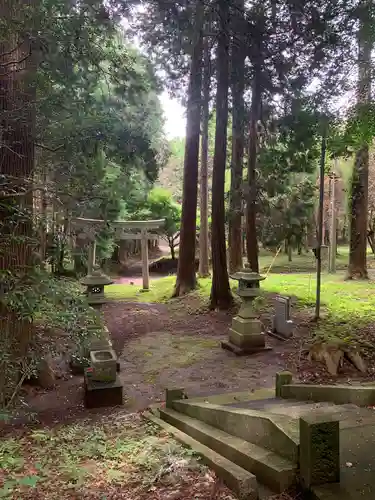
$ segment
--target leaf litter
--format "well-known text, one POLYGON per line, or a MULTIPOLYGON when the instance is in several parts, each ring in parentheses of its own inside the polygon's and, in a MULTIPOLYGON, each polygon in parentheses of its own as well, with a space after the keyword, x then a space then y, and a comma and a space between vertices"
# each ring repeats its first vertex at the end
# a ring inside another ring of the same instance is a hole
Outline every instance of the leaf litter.
POLYGON ((165 432, 145 420, 139 414, 123 415, 115 413, 94 421, 82 420, 77 423, 61 425, 44 429, 28 430, 16 438, 4 438, 0 444, 0 497, 12 500, 54 500, 58 498, 62 500, 115 500, 119 499, 126 500, 234 500, 234 496, 209 469, 204 466, 192 450, 184 448, 165 432))

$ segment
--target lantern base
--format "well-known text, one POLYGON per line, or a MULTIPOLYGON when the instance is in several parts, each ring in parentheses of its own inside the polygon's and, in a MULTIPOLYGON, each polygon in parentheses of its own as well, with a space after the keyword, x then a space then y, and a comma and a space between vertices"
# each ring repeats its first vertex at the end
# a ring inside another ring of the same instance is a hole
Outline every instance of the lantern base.
POLYGON ((84 404, 86 408, 95 408, 117 406, 121 406, 123 403, 123 386, 118 376, 117 376, 115 381, 110 383, 93 381, 89 378, 85 371, 84 380, 84 404))
POLYGON ((240 347, 235 345, 229 341, 222 341, 221 343, 221 347, 226 350, 233 352, 236 356, 240 356, 249 355, 272 350, 272 348, 266 345, 262 346, 255 346, 251 347, 251 346, 240 347))

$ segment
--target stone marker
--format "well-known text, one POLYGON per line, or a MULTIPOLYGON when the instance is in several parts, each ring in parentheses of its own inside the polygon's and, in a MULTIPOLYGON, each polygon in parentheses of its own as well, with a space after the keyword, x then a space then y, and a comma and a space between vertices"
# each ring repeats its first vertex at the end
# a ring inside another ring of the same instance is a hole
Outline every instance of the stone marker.
POLYGON ((221 342, 222 348, 232 351, 237 355, 242 355, 255 353, 270 349, 265 343, 265 335, 263 331, 263 326, 254 311, 253 306, 253 301, 259 294, 259 282, 265 278, 256 273, 251 272, 246 269, 242 271, 234 274, 231 278, 239 281, 237 293, 242 298, 242 303, 237 316, 232 321, 232 326, 229 331, 229 341, 221 342))
POLYGON ((292 320, 290 318, 290 298, 288 297, 278 295, 275 300, 275 315, 273 316, 272 327, 272 333, 275 333, 283 339, 287 339, 292 337, 294 325, 292 320))
POLYGON ((329 483, 335 483, 340 481, 340 436, 339 421, 333 416, 312 412, 311 414, 303 416, 300 420, 300 478, 302 487, 308 490, 312 487, 329 483))

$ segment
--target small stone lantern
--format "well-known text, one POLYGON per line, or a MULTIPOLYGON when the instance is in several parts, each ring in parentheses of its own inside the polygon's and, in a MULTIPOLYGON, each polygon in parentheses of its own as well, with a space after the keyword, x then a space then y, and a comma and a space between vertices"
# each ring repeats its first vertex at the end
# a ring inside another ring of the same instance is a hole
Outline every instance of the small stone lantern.
POLYGON ((104 287, 113 283, 113 281, 107 276, 102 273, 98 270, 96 270, 86 276, 81 280, 81 284, 87 287, 86 293, 89 304, 93 306, 99 306, 105 303, 106 301, 104 293, 104 287))
POLYGON ((232 326, 229 332, 229 340, 222 342, 222 347, 233 352, 237 355, 241 355, 255 353, 269 349, 265 343, 265 336, 261 322, 254 313, 253 304, 254 299, 259 295, 259 283, 266 278, 245 269, 231 276, 231 278, 238 281, 238 285, 237 294, 242 298, 242 303, 237 316, 232 321, 232 326))

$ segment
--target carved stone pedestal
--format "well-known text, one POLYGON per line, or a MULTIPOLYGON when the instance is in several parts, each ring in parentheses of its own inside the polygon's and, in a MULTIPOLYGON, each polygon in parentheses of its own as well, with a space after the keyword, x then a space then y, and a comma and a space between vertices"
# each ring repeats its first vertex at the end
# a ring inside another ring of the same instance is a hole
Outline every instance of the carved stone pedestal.
POLYGON ((270 349, 266 345, 262 322, 255 316, 252 303, 258 294, 259 288, 259 282, 265 278, 261 276, 246 270, 235 274, 231 278, 239 281, 239 286, 237 292, 242 300, 242 304, 239 313, 232 321, 232 325, 229 331, 229 337, 228 341, 223 341, 221 345, 224 349, 232 351, 237 355, 242 355, 258 353, 270 349))

